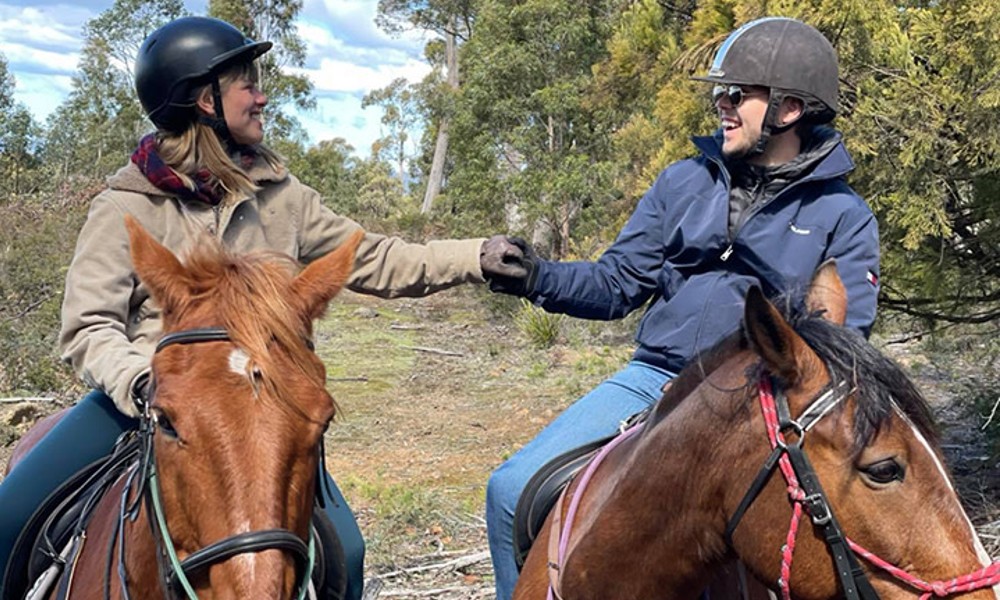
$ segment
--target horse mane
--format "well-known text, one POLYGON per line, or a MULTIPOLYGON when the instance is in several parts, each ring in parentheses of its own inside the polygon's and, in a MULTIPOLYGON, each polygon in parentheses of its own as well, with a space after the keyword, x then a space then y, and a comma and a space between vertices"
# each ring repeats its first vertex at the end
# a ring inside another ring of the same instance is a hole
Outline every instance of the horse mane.
POLYGON ((929 442, 937 447, 939 437, 928 402, 898 364, 880 352, 858 331, 834 324, 822 318, 821 313, 801 314, 791 316, 789 321, 795 330, 828 366, 834 379, 850 381, 856 389, 854 428, 856 453, 868 445, 879 431, 889 423, 895 404, 929 442))
MULTIPOLYGON (((855 387, 854 452, 859 452, 870 443, 882 428, 888 426, 895 404, 929 442, 936 446, 939 438, 929 404, 898 364, 881 353, 858 331, 835 324, 823 318, 821 312, 808 312, 794 308, 792 303, 779 301, 775 305, 796 332, 828 366, 834 381, 847 380, 855 387)), ((674 380, 656 405, 650 418, 651 425, 664 418, 713 372, 735 355, 751 347, 742 328, 725 338, 690 361, 674 380)), ((750 392, 757 389, 756 382, 764 366, 758 360, 747 372, 747 384, 728 392, 743 393, 750 400, 750 392)))
MULTIPOLYGON (((309 380, 321 387, 325 386, 325 371, 305 342, 311 337, 311 323, 301 308, 291 302, 289 286, 301 267, 293 258, 277 252, 263 251, 244 254, 231 253, 213 238, 203 238, 186 254, 184 263, 191 281, 192 294, 187 305, 210 305, 217 321, 204 325, 225 327, 235 345, 249 355, 248 376, 255 370, 261 374, 256 378, 276 398, 284 398, 288 404, 296 400, 283 383, 287 380, 282 371, 288 366, 276 364, 274 347, 282 348, 295 366, 309 380)), ((289 404, 290 408, 305 416, 301 407, 289 404)))

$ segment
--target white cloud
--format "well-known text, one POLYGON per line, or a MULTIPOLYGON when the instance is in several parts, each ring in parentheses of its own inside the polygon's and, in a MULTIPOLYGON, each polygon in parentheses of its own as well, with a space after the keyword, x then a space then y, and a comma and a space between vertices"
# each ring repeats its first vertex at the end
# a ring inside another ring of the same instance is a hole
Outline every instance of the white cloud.
MULTIPOLYGON (((371 144, 379 135, 380 108, 361 109, 361 99, 367 92, 384 87, 400 76, 414 83, 421 80, 431 69, 421 58, 427 35, 421 32, 407 32, 399 36, 390 36, 376 27, 377 0, 306 0, 296 24, 300 36, 307 45, 306 66, 288 71, 306 75, 314 83, 317 102, 317 110, 296 113, 314 142, 343 136, 362 155, 367 154, 371 144)), ((112 6, 113 0, 0 0, 0 50, 16 80, 15 99, 25 104, 39 121, 43 121, 71 92, 71 77, 76 74, 81 50, 84 24, 112 6)), ((185 4, 194 14, 204 14, 206 1, 187 0, 185 4)))
POLYGON ((414 60, 398 65, 387 64, 377 65, 359 64, 331 58, 323 58, 316 69, 289 69, 290 72, 306 75, 313 83, 318 93, 326 93, 335 92, 353 94, 359 97, 370 91, 384 87, 397 78, 404 78, 411 82, 419 82, 430 70, 430 65, 414 60))

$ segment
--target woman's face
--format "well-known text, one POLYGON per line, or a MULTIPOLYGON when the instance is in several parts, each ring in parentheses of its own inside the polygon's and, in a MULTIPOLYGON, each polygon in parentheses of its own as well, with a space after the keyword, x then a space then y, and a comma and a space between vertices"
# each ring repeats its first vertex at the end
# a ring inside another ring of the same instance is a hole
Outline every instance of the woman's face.
POLYGON ((267 103, 267 97, 259 88, 256 82, 247 77, 241 76, 223 85, 222 95, 223 111, 226 123, 233 138, 237 143, 245 145, 253 145, 259 143, 263 140, 263 109, 267 103))

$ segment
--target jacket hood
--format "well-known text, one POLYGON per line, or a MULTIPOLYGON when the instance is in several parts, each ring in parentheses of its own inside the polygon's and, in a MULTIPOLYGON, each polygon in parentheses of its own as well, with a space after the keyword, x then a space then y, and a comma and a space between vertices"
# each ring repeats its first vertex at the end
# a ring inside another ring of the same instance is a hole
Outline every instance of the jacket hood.
MULTIPOLYGON (((131 161, 106 179, 107 185, 112 190, 137 193, 149 196, 155 195, 162 196, 176 196, 176 194, 155 187, 145 176, 135 164, 131 161)), ((258 184, 281 182, 288 178, 288 169, 281 164, 275 169, 265 160, 259 156, 255 160, 248 173, 252 181, 258 184)))

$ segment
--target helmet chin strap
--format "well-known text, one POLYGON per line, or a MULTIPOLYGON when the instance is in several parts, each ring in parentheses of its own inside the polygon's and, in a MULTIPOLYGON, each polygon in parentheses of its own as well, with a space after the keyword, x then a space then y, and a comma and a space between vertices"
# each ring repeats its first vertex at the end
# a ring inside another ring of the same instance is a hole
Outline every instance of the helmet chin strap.
POLYGON ((218 77, 214 77, 211 82, 213 98, 214 111, 214 115, 208 115, 198 114, 198 121, 212 128, 212 129, 226 148, 227 153, 231 154, 240 146, 233 137, 226 122, 223 107, 220 83, 218 77))
POLYGON ((769 96, 768 106, 766 110, 761 128, 761 133, 755 146, 746 154, 745 158, 757 156, 763 153, 772 135, 779 135, 792 128, 798 121, 798 119, 784 125, 779 126, 776 122, 781 104, 786 96, 782 93, 772 89, 769 96))

